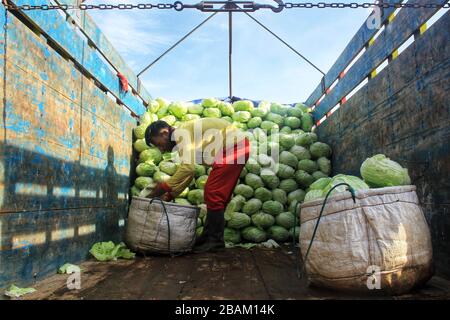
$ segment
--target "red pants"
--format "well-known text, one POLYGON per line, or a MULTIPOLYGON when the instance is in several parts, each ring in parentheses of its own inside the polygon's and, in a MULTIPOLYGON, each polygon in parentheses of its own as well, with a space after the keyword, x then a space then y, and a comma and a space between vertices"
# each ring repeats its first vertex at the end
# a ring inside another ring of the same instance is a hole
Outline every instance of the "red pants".
POLYGON ((232 194, 243 168, 249 157, 250 151, 250 144, 247 138, 243 143, 238 143, 231 149, 223 151, 222 155, 218 156, 213 164, 212 169, 204 189, 204 199, 208 210, 215 211, 220 211, 224 210, 231 199, 232 194))

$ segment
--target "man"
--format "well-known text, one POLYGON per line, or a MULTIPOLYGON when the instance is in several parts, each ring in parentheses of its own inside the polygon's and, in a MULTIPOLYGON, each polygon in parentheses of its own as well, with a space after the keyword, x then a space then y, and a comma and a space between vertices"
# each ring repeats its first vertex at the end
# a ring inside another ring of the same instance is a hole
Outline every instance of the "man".
POLYGON ((250 144, 244 133, 225 120, 214 118, 204 118, 185 122, 177 128, 173 128, 163 121, 156 121, 147 128, 145 135, 146 143, 157 147, 162 152, 178 151, 181 162, 176 172, 167 182, 159 183, 148 197, 160 197, 166 201, 171 201, 190 185, 195 173, 195 164, 211 165, 212 169, 204 189, 204 198, 207 208, 207 214, 202 236, 196 239, 195 252, 214 251, 225 247, 223 236, 225 223, 224 216, 225 209, 231 198, 234 188, 249 157, 250 151, 250 144))

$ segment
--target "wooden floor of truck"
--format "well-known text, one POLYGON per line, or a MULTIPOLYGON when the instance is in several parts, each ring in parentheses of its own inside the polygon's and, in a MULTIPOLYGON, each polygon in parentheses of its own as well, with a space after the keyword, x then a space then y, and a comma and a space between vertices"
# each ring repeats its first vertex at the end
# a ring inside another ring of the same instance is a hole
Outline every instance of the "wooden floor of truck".
MULTIPOLYGON (((278 299, 364 299, 368 297, 347 295, 337 292, 307 286, 305 282, 298 279, 294 255, 286 249, 250 249, 232 248, 217 253, 191 254, 175 257, 137 257, 133 261, 122 260, 107 262, 87 261, 81 264, 82 272, 79 290, 69 290, 66 283, 68 275, 53 275, 32 285, 38 292, 24 296, 23 299, 162 299, 278 299)), ((434 276, 427 285, 408 294, 400 296, 379 297, 375 299, 450 299, 450 282, 434 276)))

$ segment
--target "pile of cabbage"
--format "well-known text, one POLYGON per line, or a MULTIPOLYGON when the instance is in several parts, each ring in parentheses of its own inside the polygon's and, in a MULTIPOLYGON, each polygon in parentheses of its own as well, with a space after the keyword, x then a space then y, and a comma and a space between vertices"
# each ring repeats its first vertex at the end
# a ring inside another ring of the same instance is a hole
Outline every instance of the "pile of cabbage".
MULTIPOLYGON (((163 99, 156 99, 149 104, 147 111, 141 116, 140 123, 134 130, 135 137, 134 148, 139 154, 136 170, 137 177, 131 191, 132 195, 145 196, 155 183, 168 180, 177 170, 176 154, 162 154, 155 148, 147 146, 144 138, 145 130, 149 124, 158 119, 163 120, 175 127, 184 121, 207 117, 222 118, 245 131, 251 143, 251 155, 235 188, 233 196, 225 212, 226 226, 224 235, 225 241, 236 244, 243 242, 260 243, 270 239, 283 243, 290 240, 293 236, 298 237, 299 223, 296 213, 297 204, 302 203, 312 184, 328 177, 331 172, 331 148, 326 144, 318 141, 317 135, 313 132, 314 121, 308 107, 301 103, 294 105, 285 105, 263 101, 256 105, 250 100, 237 101, 232 104, 210 97, 198 103, 169 102, 163 99)), ((198 221, 197 233, 201 234, 206 216, 206 209, 203 203, 203 190, 211 168, 196 164, 195 178, 187 189, 174 201, 180 204, 195 205, 202 207, 198 221)))

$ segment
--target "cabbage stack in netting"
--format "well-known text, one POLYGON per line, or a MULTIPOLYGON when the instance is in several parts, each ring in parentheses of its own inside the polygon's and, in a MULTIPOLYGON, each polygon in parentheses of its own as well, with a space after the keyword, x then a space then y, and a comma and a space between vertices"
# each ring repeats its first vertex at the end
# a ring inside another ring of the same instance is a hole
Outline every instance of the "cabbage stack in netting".
MULTIPOLYGON (((298 204, 302 203, 311 185, 321 179, 328 178, 331 172, 330 158, 332 151, 328 145, 319 141, 317 136, 312 130, 315 123, 308 107, 300 102, 294 106, 262 101, 256 107, 252 101, 240 100, 232 104, 213 98, 203 100, 200 104, 176 102, 170 103, 162 99, 156 99, 149 104, 147 112, 141 116, 140 124, 135 130, 135 138, 134 147, 139 154, 138 164, 136 170, 138 176, 132 188, 132 195, 145 195, 156 183, 170 178, 177 169, 176 154, 161 154, 157 149, 148 147, 145 143, 144 135, 146 127, 152 122, 160 118, 176 128, 181 122, 206 117, 223 118, 246 132, 251 143, 252 153, 235 188, 233 196, 225 212, 226 226, 224 234, 225 241, 233 243, 247 242, 258 243, 271 239, 281 243, 291 240, 294 235, 298 239, 299 223, 296 211, 298 204)), ((211 169, 205 166, 196 165, 195 178, 187 189, 174 201, 181 204, 196 205, 202 207, 196 233, 201 234, 206 216, 206 208, 203 202, 203 189, 211 169)))

